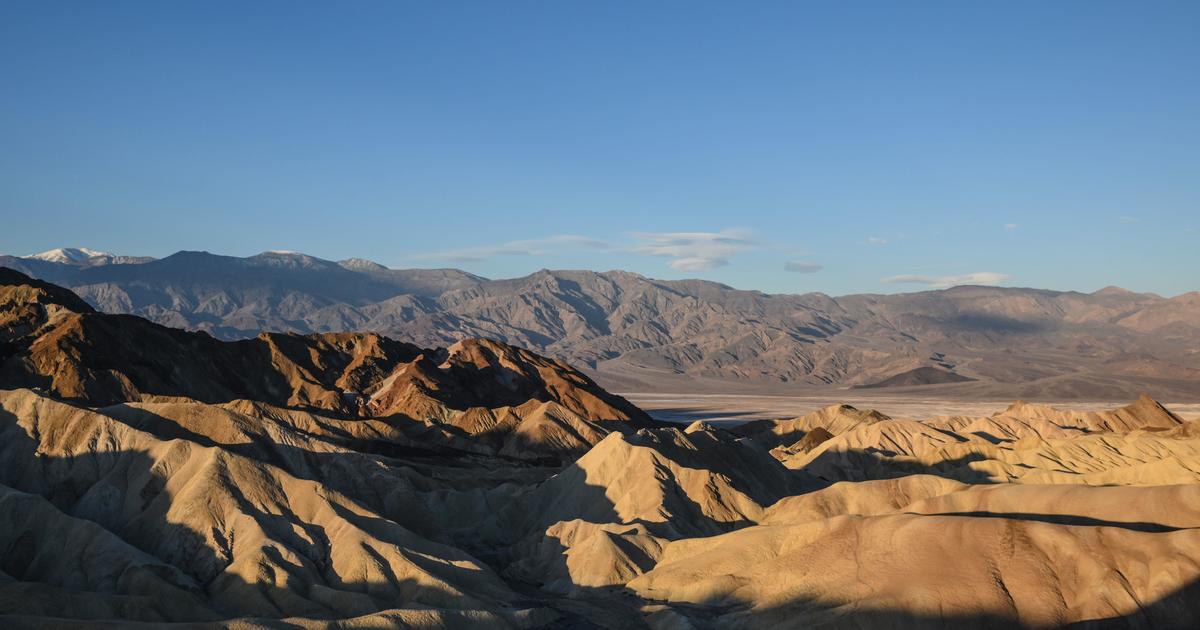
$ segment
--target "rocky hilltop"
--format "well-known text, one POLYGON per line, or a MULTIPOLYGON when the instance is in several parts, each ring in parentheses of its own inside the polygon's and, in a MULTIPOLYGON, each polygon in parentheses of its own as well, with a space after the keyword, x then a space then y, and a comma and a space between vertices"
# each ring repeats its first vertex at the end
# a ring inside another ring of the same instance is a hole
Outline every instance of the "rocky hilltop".
POLYGON ((491 338, 540 352, 586 369, 604 382, 689 390, 695 379, 801 387, 841 386, 930 387, 958 396, 982 398, 1105 399, 1148 391, 1175 398, 1200 396, 1200 296, 1195 293, 1169 298, 1111 288, 1089 294, 1028 289, 967 286, 899 295, 771 295, 699 280, 661 281, 626 272, 544 271, 512 280, 490 280, 452 269, 393 270, 359 258, 336 263, 293 252, 267 252, 247 259, 184 251, 162 259, 128 264, 0 256, 0 264, 70 288, 100 311, 138 315, 165 325, 204 331, 225 340, 253 337, 264 331, 309 333, 366 330, 409 340, 423 347, 448 346, 463 338, 491 338))
POLYGON ((224 342, 205 333, 173 329, 133 316, 99 313, 69 291, 7 269, 0 269, 0 378, 7 386, 35 388, 61 399, 99 405, 167 399, 217 403, 245 400, 354 418, 385 418, 405 431, 447 430, 446 443, 457 443, 456 433, 487 434, 486 442, 507 453, 540 453, 533 439, 545 439, 547 452, 584 450, 614 426, 635 429, 654 423, 641 410, 596 385, 589 377, 558 361, 491 340, 465 339, 446 348, 426 349, 371 333, 328 333, 324 334, 262 333, 252 339, 224 342), (523 444, 508 443, 519 437, 523 444))

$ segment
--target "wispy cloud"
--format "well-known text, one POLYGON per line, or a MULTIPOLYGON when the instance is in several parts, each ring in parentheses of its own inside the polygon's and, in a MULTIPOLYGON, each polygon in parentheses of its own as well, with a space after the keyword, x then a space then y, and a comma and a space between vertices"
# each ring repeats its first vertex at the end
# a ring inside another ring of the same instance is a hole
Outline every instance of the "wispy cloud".
POLYGON ((1007 274, 992 272, 976 272, 960 275, 946 275, 940 276, 918 275, 899 275, 883 278, 881 282, 890 284, 899 283, 912 283, 928 285, 933 288, 945 288, 960 285, 981 285, 994 286, 1009 280, 1012 276, 1007 274))
POLYGON ((684 271, 704 271, 727 265, 735 255, 758 246, 750 231, 730 229, 717 232, 670 232, 664 233, 638 232, 628 235, 632 242, 615 244, 579 235, 556 235, 543 238, 512 241, 499 244, 443 250, 409 255, 408 259, 457 263, 471 263, 499 257, 516 256, 534 257, 566 253, 584 249, 598 251, 621 252, 669 258, 668 267, 684 271))
POLYGON ((822 270, 823 266, 819 264, 802 261, 789 261, 784 264, 784 270, 797 273, 814 273, 822 270))
POLYGON ((888 240, 884 238, 875 236, 868 236, 865 242, 870 245, 884 245, 888 243, 888 240))
POLYGON ((1007 230, 1014 230, 1018 229, 1019 225, 1015 223, 1006 223, 1003 227, 1007 230))
POLYGON ((565 250, 582 248, 596 250, 612 249, 611 245, 602 241, 578 235, 554 235, 545 238, 518 240, 495 245, 445 250, 415 254, 407 257, 413 260, 432 260, 456 263, 476 262, 491 258, 503 256, 539 256, 561 252, 565 250))
POLYGON ((1131 224, 1139 222, 1139 218, 1131 215, 1122 215, 1118 217, 1118 221, 1125 224, 1131 224))
POLYGON ((654 233, 641 232, 630 234, 636 242, 629 250, 634 253, 652 256, 670 257, 668 266, 676 270, 689 271, 704 271, 728 265, 733 257, 742 252, 754 248, 756 244, 751 234, 744 230, 724 230, 720 232, 688 232, 654 233))

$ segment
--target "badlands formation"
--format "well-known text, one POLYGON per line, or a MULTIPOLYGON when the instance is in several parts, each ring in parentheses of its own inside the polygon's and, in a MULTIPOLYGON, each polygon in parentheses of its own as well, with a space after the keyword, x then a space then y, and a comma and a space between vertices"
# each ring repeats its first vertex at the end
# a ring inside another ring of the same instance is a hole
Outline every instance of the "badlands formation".
POLYGON ((753 421, 727 430, 698 421, 688 426, 661 424, 560 361, 493 341, 465 340, 433 350, 366 333, 273 334, 233 342, 166 327, 134 316, 99 313, 68 290, 7 269, 0 274, 0 627, 451 628, 753 628, 1066 627, 1192 628, 1200 625, 1200 422, 1186 421, 1147 396, 1112 411, 1079 412, 1019 402, 984 417, 899 418, 839 404, 793 419, 753 421))

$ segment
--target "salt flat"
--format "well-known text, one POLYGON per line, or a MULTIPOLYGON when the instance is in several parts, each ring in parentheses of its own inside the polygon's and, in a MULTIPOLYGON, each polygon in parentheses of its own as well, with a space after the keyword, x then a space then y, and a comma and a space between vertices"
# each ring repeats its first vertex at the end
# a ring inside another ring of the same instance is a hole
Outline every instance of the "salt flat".
MULTIPOLYGON (((685 423, 697 420, 732 426, 751 420, 794 417, 810 413, 833 404, 847 404, 864 409, 875 409, 891 417, 919 419, 947 415, 989 415, 1007 408, 1013 400, 977 401, 952 400, 912 395, 897 396, 865 393, 861 390, 837 390, 818 395, 718 394, 688 394, 645 392, 619 392, 626 398, 658 420, 685 423)), ((1131 402, 1127 400, 1103 401, 1052 401, 1043 403, 1056 407, 1094 411, 1114 409, 1131 402)), ((1200 418, 1200 403, 1165 403, 1166 407, 1186 419, 1200 418)))

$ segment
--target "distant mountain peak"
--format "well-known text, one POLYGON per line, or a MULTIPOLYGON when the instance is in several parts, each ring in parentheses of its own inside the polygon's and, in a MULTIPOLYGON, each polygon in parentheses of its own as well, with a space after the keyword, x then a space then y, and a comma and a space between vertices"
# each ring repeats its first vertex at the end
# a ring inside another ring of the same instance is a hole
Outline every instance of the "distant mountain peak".
POLYGON ((57 248, 34 254, 20 257, 29 260, 37 260, 80 267, 90 267, 113 264, 138 264, 155 260, 149 257, 123 256, 84 247, 66 247, 57 248))
POLYGON ((247 260, 278 266, 309 268, 324 268, 337 266, 336 263, 300 252, 289 250, 268 250, 251 257, 247 260))
POLYGON ((252 257, 253 258, 265 257, 286 258, 306 258, 317 259, 317 258, 299 251, 282 249, 275 249, 273 250, 266 250, 252 257))
POLYGON ((342 267, 350 270, 361 271, 383 271, 388 269, 386 266, 371 260, 360 258, 350 258, 337 262, 342 267))
POLYGON ((1127 289, 1113 285, 1109 285, 1092 293, 1092 295, 1101 296, 1119 296, 1136 295, 1136 293, 1127 289))
POLYGON ((601 275, 639 279, 647 279, 647 277, 640 273, 618 269, 613 269, 601 273, 601 275))
POLYGON ((111 258, 115 257, 113 254, 84 247, 77 248, 69 247, 57 248, 30 255, 24 256, 21 258, 42 260, 46 261, 64 263, 72 263, 83 262, 93 258, 111 258))

